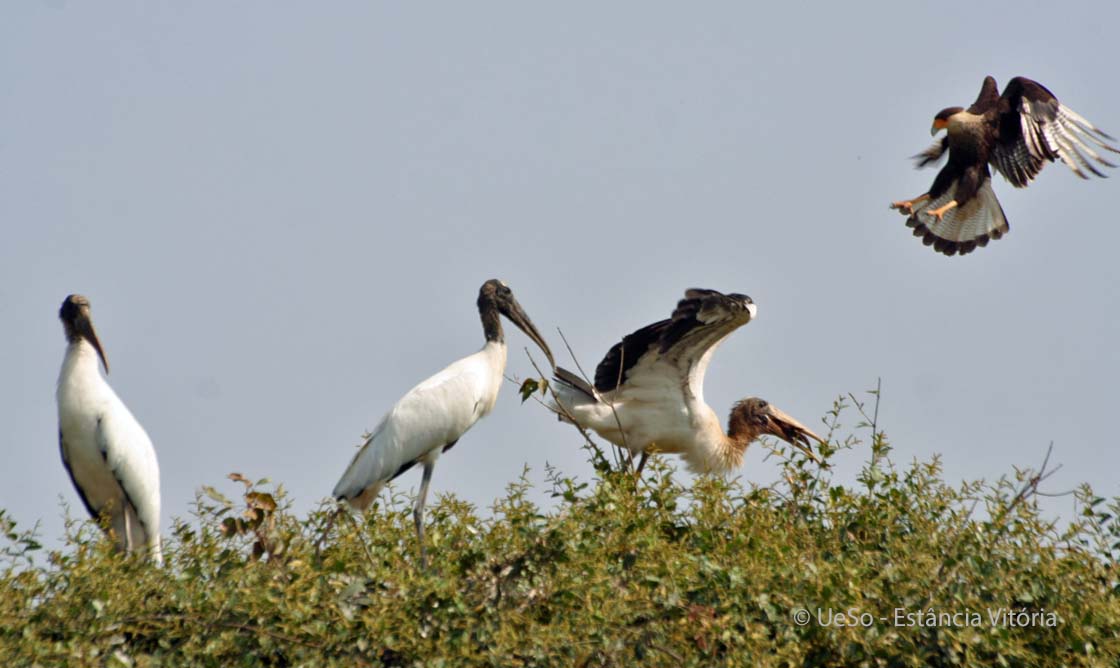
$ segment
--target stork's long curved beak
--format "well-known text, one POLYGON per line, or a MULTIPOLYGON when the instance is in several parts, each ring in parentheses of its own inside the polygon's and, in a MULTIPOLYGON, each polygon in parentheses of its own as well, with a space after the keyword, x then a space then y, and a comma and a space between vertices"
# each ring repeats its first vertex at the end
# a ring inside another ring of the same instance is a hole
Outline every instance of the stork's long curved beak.
POLYGON ((553 355, 549 347, 531 320, 517 301, 513 300, 511 305, 506 308, 504 304, 500 307, 503 314, 537 344, 547 357, 550 365, 550 370, 555 370, 556 367, 553 355))
POLYGON ((798 421, 771 404, 767 408, 767 416, 766 431, 771 434, 787 442, 801 450, 811 459, 818 464, 823 462, 812 450, 809 438, 823 445, 826 441, 798 421))
POLYGON ((95 331, 88 313, 84 308, 74 320, 74 324, 75 332, 88 341, 94 348, 98 354, 101 360, 106 373, 109 374, 109 367, 106 356, 95 331))

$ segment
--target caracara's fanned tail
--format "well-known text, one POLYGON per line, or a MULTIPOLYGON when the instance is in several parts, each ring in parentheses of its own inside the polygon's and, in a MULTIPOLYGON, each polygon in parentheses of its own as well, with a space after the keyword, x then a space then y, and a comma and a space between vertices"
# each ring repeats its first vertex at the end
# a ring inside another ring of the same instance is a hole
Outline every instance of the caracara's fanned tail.
POLYGON ((947 256, 968 254, 978 247, 986 246, 991 240, 999 239, 1009 231, 1009 224, 991 186, 991 179, 986 177, 976 194, 962 205, 945 211, 940 220, 928 213, 940 208, 954 200, 957 187, 956 182, 937 198, 932 198, 915 205, 905 225, 913 229, 914 236, 921 237, 924 244, 947 256))

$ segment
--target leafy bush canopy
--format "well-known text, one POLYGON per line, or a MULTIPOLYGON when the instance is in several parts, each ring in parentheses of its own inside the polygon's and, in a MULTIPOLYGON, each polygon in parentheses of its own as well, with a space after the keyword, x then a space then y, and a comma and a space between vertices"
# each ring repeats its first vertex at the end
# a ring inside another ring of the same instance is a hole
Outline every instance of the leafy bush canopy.
MULTIPOLYGON (((514 482, 488 515, 447 494, 431 506, 427 539, 431 564, 419 572, 409 498, 385 494, 365 516, 338 515, 328 504, 302 518, 292 515, 282 487, 234 475, 237 501, 208 486, 197 497, 193 522, 177 521, 165 541, 165 567, 116 553, 90 522, 71 528, 65 548, 32 560, 40 545, 0 511, 4 564, 0 580, 0 666, 996 666, 1116 666, 1120 660, 1120 585, 1117 577, 1120 501, 1095 497, 1087 487, 1077 491, 1081 514, 1067 525, 1044 518, 1035 497, 1047 471, 1022 470, 993 483, 946 484, 937 459, 900 467, 891 461, 888 439, 866 420, 854 432, 868 437, 870 455, 854 486, 836 484, 829 471, 767 445, 782 459, 780 481, 766 487, 708 477, 682 487, 668 463, 654 458, 641 482, 589 445, 597 476, 588 482, 549 469, 548 484, 557 503, 547 511, 530 502, 528 480, 514 482)), ((834 446, 821 453, 825 461, 859 452, 857 436, 838 437, 846 401, 838 401, 826 419, 834 446)))

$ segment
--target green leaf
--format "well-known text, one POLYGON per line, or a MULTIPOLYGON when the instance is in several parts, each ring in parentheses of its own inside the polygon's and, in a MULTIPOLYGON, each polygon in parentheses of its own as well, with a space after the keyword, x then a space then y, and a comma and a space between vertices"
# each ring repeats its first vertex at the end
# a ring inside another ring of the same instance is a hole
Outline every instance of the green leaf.
POLYGON ((233 505, 232 501, 216 490, 214 487, 206 485, 202 487, 203 492, 210 498, 215 501, 227 505, 233 505))
POLYGON ((540 382, 534 378, 528 378, 521 384, 519 391, 523 403, 528 400, 531 396, 541 388, 540 382))

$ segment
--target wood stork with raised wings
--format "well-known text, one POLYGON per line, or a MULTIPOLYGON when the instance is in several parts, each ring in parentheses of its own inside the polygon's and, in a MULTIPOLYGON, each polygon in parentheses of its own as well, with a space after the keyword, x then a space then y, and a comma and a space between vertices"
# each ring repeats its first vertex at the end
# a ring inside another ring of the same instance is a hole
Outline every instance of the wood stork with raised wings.
POLYGON ((557 369, 553 388, 557 404, 552 405, 562 419, 593 430, 611 443, 640 455, 639 475, 650 453, 679 453, 694 472, 725 472, 738 467, 749 444, 763 434, 774 435, 804 451, 812 460, 820 462, 811 449, 809 438, 824 443, 823 439, 790 416, 762 399, 750 398, 736 403, 729 417, 728 430, 725 434, 714 411, 703 400, 703 379, 714 351, 733 331, 746 324, 756 315, 756 307, 749 296, 701 289, 689 289, 669 318, 639 329, 612 347, 595 371, 594 387, 566 369, 557 369))
POLYGON ((162 561, 159 529, 160 505, 159 471, 155 452, 148 435, 102 376, 98 368, 99 360, 108 374, 108 363, 91 321, 89 299, 80 295, 70 295, 63 302, 59 314, 68 342, 57 387, 60 447, 63 462, 87 510, 94 519, 106 516, 118 547, 128 552, 146 550, 158 562, 162 561))
POLYGON ((550 349, 507 285, 493 278, 481 285, 477 302, 486 342, 481 350, 455 362, 410 390, 393 406, 369 435, 334 488, 333 495, 358 510, 364 510, 370 505, 385 484, 419 463, 423 465, 423 475, 414 510, 414 517, 420 549, 421 567, 427 562, 424 545, 423 512, 432 471, 439 456, 451 448, 480 419, 492 411, 499 393, 507 360, 507 350, 500 315, 507 317, 541 348, 553 369, 555 365, 550 349))

